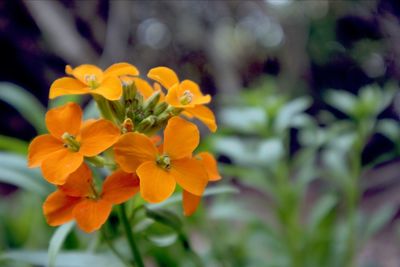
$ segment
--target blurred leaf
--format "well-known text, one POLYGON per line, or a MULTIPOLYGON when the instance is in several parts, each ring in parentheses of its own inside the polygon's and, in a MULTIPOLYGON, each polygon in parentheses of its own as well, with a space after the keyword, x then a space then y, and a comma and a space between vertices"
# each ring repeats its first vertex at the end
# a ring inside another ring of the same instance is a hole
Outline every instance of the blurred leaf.
POLYGON ((166 225, 170 227, 178 232, 180 232, 183 224, 182 223, 181 219, 174 213, 168 210, 164 209, 146 208, 146 215, 152 219, 162 224, 166 225))
POLYGON ((61 96, 54 99, 50 99, 49 102, 48 107, 49 109, 61 106, 69 102, 74 102, 80 104, 82 101, 82 95, 64 95, 66 96, 61 96))
POLYGON ((14 84, 5 82, 0 82, 0 100, 2 100, 10 105, 18 111, 37 131, 39 133, 46 132, 46 128, 44 120, 46 110, 44 106, 39 102, 37 98, 26 90, 14 84))
POLYGON ((294 116, 295 117, 306 110, 311 104, 311 100, 307 97, 301 97, 303 98, 298 98, 291 101, 283 106, 279 112, 276 119, 275 125, 275 129, 279 132, 283 130, 292 126, 293 120, 294 116))
POLYGON ((11 184, 43 196, 47 194, 49 190, 47 189, 49 188, 44 182, 37 170, 28 169, 27 166, 26 158, 21 156, 9 153, 0 153, 0 181, 6 183, 11 184))
POLYGON ((324 99, 328 104, 342 112, 348 115, 352 114, 357 104, 357 100, 356 96, 346 91, 340 90, 328 90, 326 94, 324 95, 324 99))
POLYGON ((265 125, 266 121, 266 115, 262 108, 254 107, 231 107, 227 108, 223 108, 220 112, 219 116, 222 124, 226 127, 234 128, 236 131, 251 132, 258 127, 265 125))
MULTIPOLYGON (((90 266, 103 267, 107 267, 111 266, 116 267, 126 267, 120 263, 119 259, 114 256, 115 255, 105 253, 97 254, 81 252, 65 252, 58 255, 55 267, 86 267, 90 266)), ((28 263, 37 266, 47 266, 47 252, 45 251, 16 250, 11 250, 13 251, 8 251, 0 255, 0 259, 6 260, 7 259, 23 263, 28 263)))
POLYGON ((382 134, 390 140, 395 143, 399 143, 400 141, 400 127, 399 122, 391 119, 381 119, 383 120, 379 120, 376 127, 378 132, 382 134))
POLYGON ((331 195, 323 195, 317 202, 317 204, 313 206, 311 213, 309 217, 308 226, 309 224, 309 230, 312 232, 317 225, 326 217, 335 206, 337 203, 337 199, 335 196, 331 195))
POLYGON ((55 267, 57 256, 62 247, 63 244, 67 236, 71 231, 74 228, 75 222, 69 222, 57 228, 57 229, 54 233, 50 241, 49 247, 48 250, 48 257, 49 267, 55 267))
POLYGON ((396 205, 392 204, 385 204, 384 206, 379 209, 376 213, 372 214, 370 220, 369 218, 368 223, 365 230, 365 240, 367 240, 382 229, 394 216, 397 211, 397 209, 396 205))
POLYGON ((83 117, 86 121, 88 119, 99 118, 100 116, 99 110, 95 101, 93 100, 92 100, 85 106, 84 110, 84 114, 83 117))
POLYGON ((0 135, 0 150, 3 150, 17 153, 26 155, 26 154, 28 150, 28 144, 26 141, 20 140, 20 139, 2 135, 0 135))
POLYGON ((155 245, 159 247, 165 247, 169 246, 173 244, 177 241, 178 237, 179 236, 175 233, 170 233, 172 234, 164 235, 148 235, 147 238, 150 241, 155 245))

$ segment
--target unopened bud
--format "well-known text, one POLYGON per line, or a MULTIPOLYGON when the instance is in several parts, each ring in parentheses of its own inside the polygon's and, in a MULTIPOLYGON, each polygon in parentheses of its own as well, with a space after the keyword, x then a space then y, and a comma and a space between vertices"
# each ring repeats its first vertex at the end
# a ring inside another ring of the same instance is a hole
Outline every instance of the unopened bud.
POLYGON ((143 107, 144 112, 146 112, 150 111, 156 106, 159 101, 160 97, 160 91, 158 91, 154 93, 144 102, 143 107))
POLYGON ((125 103, 133 103, 133 102, 135 99, 136 94, 137 90, 135 85, 132 80, 123 80, 122 83, 123 90, 125 103))
POLYGON ((123 123, 122 126, 122 131, 123 133, 132 132, 134 127, 134 123, 133 122, 130 118, 126 118, 123 123))
POLYGON ((155 107, 154 110, 154 114, 156 115, 160 115, 162 113, 168 108, 168 104, 165 102, 160 102, 162 103, 158 103, 155 107))
POLYGON ((157 119, 157 117, 152 115, 142 120, 137 126, 135 131, 144 132, 148 130, 156 123, 157 119))

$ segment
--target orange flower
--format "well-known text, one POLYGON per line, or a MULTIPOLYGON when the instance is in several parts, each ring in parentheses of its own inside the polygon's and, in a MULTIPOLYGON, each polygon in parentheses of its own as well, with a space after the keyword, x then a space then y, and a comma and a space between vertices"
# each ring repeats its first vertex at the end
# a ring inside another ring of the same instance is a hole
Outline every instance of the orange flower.
MULTIPOLYGON (((196 158, 201 161, 207 173, 208 177, 208 181, 217 181, 221 179, 221 177, 218 171, 217 164, 216 160, 215 159, 211 153, 206 152, 202 152, 198 154, 197 153, 196 158)), ((183 207, 185 216, 189 216, 193 214, 196 210, 201 200, 201 196, 195 195, 185 190, 183 190, 182 195, 183 207)))
POLYGON ((160 202, 168 198, 174 191, 177 183, 184 189, 194 195, 200 196, 203 192, 208 180, 207 174, 205 169, 201 162, 192 157, 192 153, 199 143, 199 131, 195 125, 178 117, 174 117, 169 120, 164 133, 164 141, 160 152, 149 137, 138 133, 128 133, 120 137, 114 147, 115 155, 115 159, 123 170, 131 173, 136 172, 140 179, 140 189, 142 197, 149 202, 154 203, 160 202))
POLYGON ((211 100, 211 95, 203 95, 198 85, 194 82, 189 80, 179 81, 175 72, 167 67, 157 67, 150 70, 148 74, 148 77, 158 82, 165 87, 168 91, 166 98, 166 102, 172 106, 178 108, 182 108, 189 117, 195 117, 204 123, 212 132, 216 131, 217 127, 214 114, 208 107, 204 106, 204 104, 208 104, 211 100))
POLYGON ((43 205, 43 211, 49 225, 54 226, 58 226, 75 219, 79 227, 84 231, 89 233, 99 229, 105 223, 111 212, 113 205, 125 202, 139 191, 139 181, 136 175, 126 173, 120 170, 115 172, 106 178, 103 184, 101 194, 97 193, 93 185, 91 170, 83 163, 78 169, 69 176, 65 184, 60 186, 58 190, 49 195, 43 205))
POLYGON ((120 79, 117 77, 125 75, 131 75, 136 76, 140 74, 136 67, 127 63, 118 63, 111 66, 103 72, 101 69, 93 65, 84 64, 72 69, 68 64, 66 67, 66 73, 73 76, 75 78, 69 77, 65 77, 55 80, 51 86, 49 96, 50 100, 51 99, 64 95, 79 94, 95 94, 100 95, 109 100, 118 100, 122 95, 122 87, 120 79))
POLYGON ((119 129, 110 122, 104 119, 94 120, 82 124, 82 109, 75 103, 70 102, 63 106, 55 108, 47 112, 45 120, 50 134, 46 134, 38 136, 30 143, 28 154, 28 167, 41 167, 44 178, 51 183, 60 185, 66 182, 68 175, 75 171, 82 163, 85 157, 94 157, 110 147, 117 141, 120 134, 119 129))

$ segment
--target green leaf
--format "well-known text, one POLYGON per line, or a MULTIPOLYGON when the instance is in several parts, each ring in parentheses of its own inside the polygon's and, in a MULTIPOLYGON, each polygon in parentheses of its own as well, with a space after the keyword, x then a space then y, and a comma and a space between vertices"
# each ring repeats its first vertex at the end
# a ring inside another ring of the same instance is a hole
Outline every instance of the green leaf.
POLYGON ((86 106, 84 109, 84 114, 83 116, 85 120, 89 119, 98 118, 100 117, 100 113, 97 104, 94 100, 91 100, 86 106))
POLYGON ((174 213, 168 210, 164 209, 160 209, 148 208, 147 206, 146 211, 146 215, 152 219, 160 223, 170 227, 178 232, 180 232, 182 228, 183 225, 181 219, 174 213))
POLYGON ((391 204, 387 204, 382 207, 375 213, 372 215, 367 226, 365 230, 365 240, 367 240, 382 229, 393 217, 397 211, 397 207, 391 204))
POLYGON ((48 105, 49 109, 61 106, 69 102, 74 102, 80 104, 82 101, 82 96, 80 95, 64 95, 66 96, 61 96, 51 100, 49 100, 49 104, 48 105))
POLYGON ((39 170, 35 169, 31 169, 27 168, 27 162, 25 157, 16 154, 0 152, 0 181, 6 183, 14 185, 24 189, 31 192, 44 196, 49 192, 49 187, 44 181, 41 177, 39 170))
POLYGON ((165 247, 169 246, 173 244, 177 241, 178 237, 179 236, 175 233, 170 233, 172 234, 160 235, 148 235, 147 238, 150 241, 155 245, 159 247, 165 247))
POLYGON ((57 256, 62 247, 63 244, 67 236, 72 230, 74 228, 75 222, 70 222, 68 223, 63 225, 57 228, 57 229, 54 233, 50 241, 48 251, 48 257, 49 267, 55 267, 57 256))
MULTIPOLYGON (((118 258, 111 254, 103 253, 99 254, 80 252, 65 252, 59 254, 57 258, 56 266, 61 267, 86 267, 90 266, 101 267, 126 267, 121 264, 118 258)), ((8 251, 0 255, 0 260, 12 260, 16 262, 22 263, 26 263, 31 264, 35 266, 47 266, 47 251, 15 250, 11 250, 13 251, 8 251)))
POLYGON ((28 150, 28 143, 25 141, 15 138, 3 135, 0 135, 0 150, 8 151, 13 152, 20 154, 26 154, 28 150))
POLYGON ((400 142, 400 127, 399 122, 391 119, 383 119, 379 121, 378 122, 376 127, 378 132, 382 134, 390 140, 395 143, 396 143, 400 142))
POLYGON ((352 114, 357 104, 357 100, 356 96, 346 91, 340 90, 329 90, 324 96, 324 100, 330 105, 340 111, 348 115, 352 114))
POLYGON ((298 121, 293 119, 298 115, 299 115, 303 112, 311 105, 311 101, 310 99, 306 97, 301 97, 303 98, 298 98, 291 101, 283 106, 279 112, 276 119, 275 126, 275 131, 276 129, 279 133, 280 132, 286 129, 291 126, 293 122, 297 123, 298 121))
POLYGON ((0 82, 0 100, 1 100, 7 103, 17 110, 37 131, 38 133, 42 133, 46 131, 46 128, 44 120, 46 110, 44 106, 39 102, 37 98, 30 93, 24 89, 14 84, 5 82, 0 82))
POLYGON ((330 212, 335 206, 337 203, 337 199, 335 196, 331 195, 323 195, 317 202, 317 203, 313 208, 309 218, 309 230, 312 231, 330 212))

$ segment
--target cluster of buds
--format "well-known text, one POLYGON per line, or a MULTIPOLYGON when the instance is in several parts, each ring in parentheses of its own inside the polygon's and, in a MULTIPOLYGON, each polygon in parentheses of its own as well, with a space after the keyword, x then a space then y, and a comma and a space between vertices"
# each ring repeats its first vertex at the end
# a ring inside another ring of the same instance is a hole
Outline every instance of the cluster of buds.
POLYGON ((43 205, 43 211, 48 223, 54 227, 75 219, 79 227, 86 232, 91 232, 100 228, 108 219, 113 206, 126 202, 139 192, 144 201, 151 203, 159 203, 170 197, 175 192, 177 183, 182 190, 183 208, 185 216, 194 213, 200 201, 208 182, 220 179, 216 161, 209 152, 194 153, 200 141, 200 135, 197 126, 188 120, 195 118, 202 121, 213 133, 217 128, 213 112, 206 106, 211 100, 210 95, 203 95, 199 87, 195 82, 188 80, 180 81, 174 71, 165 67, 152 68, 147 75, 152 83, 140 78, 137 68, 127 63, 116 63, 104 71, 94 65, 82 65, 75 68, 66 67, 66 73, 70 76, 57 79, 51 86, 49 95, 50 99, 65 95, 90 94, 96 102, 102 118, 94 118, 83 121, 83 112, 78 104, 71 102, 48 111, 45 120, 49 133, 38 136, 29 145, 28 167, 41 167, 43 176, 48 182, 57 186, 57 190, 49 195, 43 205), (104 179, 99 177, 97 168, 106 168, 110 174, 104 179))

